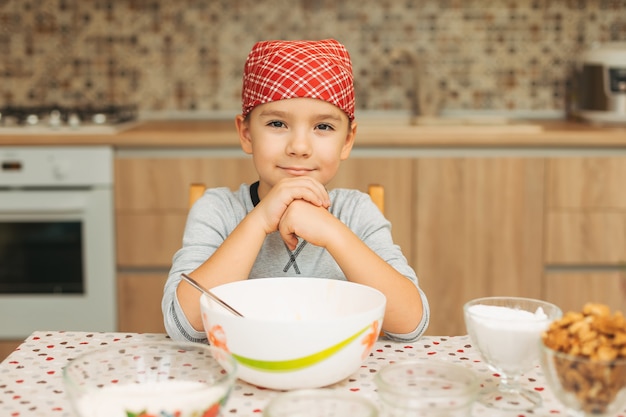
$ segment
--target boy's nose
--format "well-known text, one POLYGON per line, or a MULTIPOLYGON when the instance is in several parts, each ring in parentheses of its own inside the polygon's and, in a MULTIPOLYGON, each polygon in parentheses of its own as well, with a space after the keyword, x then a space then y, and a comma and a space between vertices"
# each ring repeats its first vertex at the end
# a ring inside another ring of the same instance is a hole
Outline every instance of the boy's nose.
POLYGON ((291 155, 302 156, 309 156, 311 153, 311 143, 310 139, 307 134, 294 132, 289 141, 287 145, 287 153, 291 155))

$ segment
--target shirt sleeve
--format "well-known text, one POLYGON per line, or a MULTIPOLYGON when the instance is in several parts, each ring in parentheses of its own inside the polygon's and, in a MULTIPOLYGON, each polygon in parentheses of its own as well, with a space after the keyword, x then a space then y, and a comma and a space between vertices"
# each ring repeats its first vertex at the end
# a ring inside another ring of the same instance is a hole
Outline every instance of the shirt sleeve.
POLYGON ((161 305, 166 332, 173 340, 186 340, 194 342, 207 342, 206 334, 193 328, 184 313, 177 298, 176 290, 181 280, 181 273, 188 273, 194 270, 210 257, 234 228, 245 214, 245 208, 237 200, 229 189, 223 188, 209 189, 190 209, 184 231, 182 247, 174 254, 169 274, 165 286, 161 305))
MULTIPOLYGON (((174 295, 171 300, 171 302, 163 305, 164 311, 164 320, 166 329, 169 336, 174 340, 195 342, 200 343, 207 343, 208 341, 205 331, 196 331, 191 325, 184 314, 176 296, 174 295)), ((177 285, 177 283, 172 283, 172 285, 177 285)))

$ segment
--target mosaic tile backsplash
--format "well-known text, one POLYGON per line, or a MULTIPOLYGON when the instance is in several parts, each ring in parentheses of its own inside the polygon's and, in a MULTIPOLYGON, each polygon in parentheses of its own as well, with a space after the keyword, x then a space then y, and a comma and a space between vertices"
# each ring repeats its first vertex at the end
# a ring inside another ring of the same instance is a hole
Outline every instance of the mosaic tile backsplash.
POLYGON ((413 104, 416 82, 420 87, 423 110, 491 110, 564 111, 569 75, 579 53, 596 42, 626 41, 626 0, 210 0, 0 0, 0 106, 55 104, 71 106, 82 105, 135 104, 143 111, 239 111, 242 68, 247 52, 256 41, 266 39, 316 39, 334 37, 345 44, 353 57, 358 110, 409 110, 413 104))

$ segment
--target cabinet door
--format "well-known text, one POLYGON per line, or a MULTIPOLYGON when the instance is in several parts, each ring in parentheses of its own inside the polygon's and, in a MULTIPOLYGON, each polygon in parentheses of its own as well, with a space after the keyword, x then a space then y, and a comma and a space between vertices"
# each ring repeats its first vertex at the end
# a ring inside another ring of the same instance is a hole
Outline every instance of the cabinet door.
POLYGON ((566 158, 552 158, 548 160, 547 171, 547 207, 552 210, 557 209, 597 210, 616 209, 626 209, 626 193, 623 188, 626 181, 626 158, 622 157, 568 157, 566 158))
POLYGON ((626 181, 626 157, 567 158, 552 158, 548 160, 547 173, 546 259, 546 263, 561 265, 618 265, 626 262, 626 192, 624 188, 626 181))
POLYGON ((144 211, 159 212, 171 210, 188 211, 188 193, 190 184, 196 182, 204 182, 207 187, 217 187, 222 186, 236 189, 243 182, 256 181, 257 177, 252 161, 249 157, 233 158, 191 158, 187 157, 175 158, 118 158, 115 162, 115 206, 117 211, 144 211))
POLYGON ((148 211, 117 211, 116 216, 116 224, 117 236, 116 240, 117 266, 124 268, 135 268, 139 267, 152 268, 156 267, 169 268, 174 253, 180 248, 187 215, 187 210, 160 211, 162 212, 148 211))
POLYGON ((392 233, 395 243, 399 245, 410 263, 413 245, 415 240, 414 236, 413 217, 412 209, 415 192, 413 185, 413 179, 414 159, 408 158, 364 158, 354 157, 343 162, 337 175, 329 185, 328 188, 347 188, 358 189, 366 193, 369 184, 379 184, 384 186, 385 194, 385 215, 392 225, 392 233))
POLYGON ((194 182, 203 182, 209 187, 225 186, 235 190, 242 182, 250 182, 258 179, 250 158, 131 158, 115 160, 115 194, 117 245, 117 264, 121 267, 169 267, 174 253, 180 246, 188 209, 188 199, 189 185, 194 182))
POLYGON ((559 306, 564 312, 571 311, 580 311, 585 303, 590 302, 606 304, 613 310, 626 311, 626 274, 622 271, 611 271, 583 272, 569 271, 567 272, 550 272, 545 274, 545 299, 559 306))
POLYGON ((554 265, 616 265, 626 263, 626 211, 604 210, 597 209, 591 210, 586 209, 580 210, 564 209, 566 210, 550 210, 546 217, 546 263, 554 265))
POLYGON ((432 314, 428 335, 451 335, 466 334, 462 308, 465 302, 478 297, 498 295, 521 296, 536 298, 541 296, 541 279, 543 274, 542 239, 544 192, 544 163, 542 159, 503 158, 462 158, 420 159, 417 163, 416 178, 417 204, 415 210, 417 243, 414 257, 421 285, 429 298, 432 314))
POLYGON ((122 332, 138 332, 161 333, 165 332, 161 307, 161 303, 163 292, 165 282, 167 278, 167 272, 162 273, 119 273, 117 281, 118 285, 117 296, 118 304, 118 330, 122 332))

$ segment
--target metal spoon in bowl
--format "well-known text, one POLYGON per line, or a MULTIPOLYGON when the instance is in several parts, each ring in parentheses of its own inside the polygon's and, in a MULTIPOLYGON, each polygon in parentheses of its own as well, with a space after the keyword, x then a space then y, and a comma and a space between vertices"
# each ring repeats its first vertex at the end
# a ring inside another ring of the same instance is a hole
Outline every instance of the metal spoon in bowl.
POLYGON ((243 315, 236 310, 210 291, 205 288, 192 278, 183 272, 181 275, 184 280, 216 302, 229 311, 234 314, 238 316, 243 317, 243 315))

